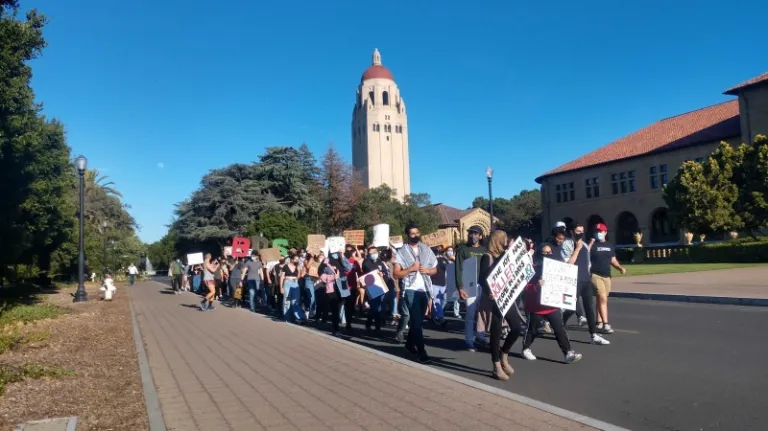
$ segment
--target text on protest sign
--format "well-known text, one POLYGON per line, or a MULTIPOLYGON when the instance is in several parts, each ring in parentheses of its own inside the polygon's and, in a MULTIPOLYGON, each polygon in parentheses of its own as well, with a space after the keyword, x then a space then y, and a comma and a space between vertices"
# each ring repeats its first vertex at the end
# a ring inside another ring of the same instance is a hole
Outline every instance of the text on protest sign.
POLYGON ((549 258, 545 258, 543 263, 542 274, 542 284, 540 301, 541 305, 576 311, 576 298, 577 288, 578 266, 562 262, 549 258))
POLYGON ((524 289, 526 285, 534 276, 533 262, 522 239, 518 238, 506 252, 499 258, 499 262, 486 280, 499 309, 504 316, 524 289))
POLYGON ((201 252, 197 252, 199 253, 193 253, 187 254, 187 264, 190 265, 194 265, 203 264, 204 262, 203 253, 201 252))

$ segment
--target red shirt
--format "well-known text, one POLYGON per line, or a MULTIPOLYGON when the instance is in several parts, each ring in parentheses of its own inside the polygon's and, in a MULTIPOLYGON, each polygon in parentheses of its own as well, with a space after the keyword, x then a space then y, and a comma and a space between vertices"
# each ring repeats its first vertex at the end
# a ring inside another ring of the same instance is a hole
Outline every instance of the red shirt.
POLYGON ((357 283, 358 276, 362 275, 362 270, 359 262, 353 258, 349 258, 349 260, 352 265, 352 269, 346 274, 347 280, 347 284, 349 289, 357 289, 358 286, 357 283))
POLYGON ((559 309, 540 305, 540 296, 538 280, 540 279, 540 270, 539 272, 537 266, 534 262, 534 267, 537 269, 535 277, 526 285, 524 293, 524 301, 526 312, 541 315, 546 315, 560 310, 559 309))

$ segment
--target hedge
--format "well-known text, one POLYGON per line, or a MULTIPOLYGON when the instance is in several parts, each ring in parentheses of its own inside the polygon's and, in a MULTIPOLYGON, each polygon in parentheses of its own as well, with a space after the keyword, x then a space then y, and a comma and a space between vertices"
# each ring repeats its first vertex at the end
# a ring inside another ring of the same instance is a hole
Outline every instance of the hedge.
POLYGON ((704 263, 753 263, 768 262, 768 240, 762 239, 761 240, 748 242, 727 242, 694 246, 689 247, 689 254, 693 262, 704 263))

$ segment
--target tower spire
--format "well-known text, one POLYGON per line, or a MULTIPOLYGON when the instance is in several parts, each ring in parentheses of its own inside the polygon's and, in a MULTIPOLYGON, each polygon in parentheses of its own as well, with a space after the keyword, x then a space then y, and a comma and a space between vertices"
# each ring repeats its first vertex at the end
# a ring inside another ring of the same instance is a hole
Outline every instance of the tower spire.
POLYGON ((381 60, 381 56, 377 48, 375 48, 372 57, 372 65, 380 65, 382 64, 381 60))

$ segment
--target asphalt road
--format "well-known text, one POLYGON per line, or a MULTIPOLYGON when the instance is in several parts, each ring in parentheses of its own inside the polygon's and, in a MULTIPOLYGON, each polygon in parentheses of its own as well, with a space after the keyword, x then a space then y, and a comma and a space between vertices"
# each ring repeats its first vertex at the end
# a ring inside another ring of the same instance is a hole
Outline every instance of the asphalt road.
MULTIPOLYGON (((528 362, 520 357, 520 340, 513 349, 518 356, 510 361, 516 372, 508 382, 500 382, 490 377, 491 362, 489 353, 480 351, 474 353, 463 350, 463 321, 451 321, 447 330, 435 330, 427 323, 426 342, 435 367, 572 411, 633 430, 767 430, 768 374, 765 359, 768 355, 768 308, 613 299, 610 304, 611 322, 617 333, 608 336, 611 346, 593 346, 588 343, 588 333, 580 328, 569 328, 572 347, 585 356, 580 362, 569 365, 562 364, 562 354, 552 337, 537 339, 532 349, 540 360, 528 362)), ((357 325, 358 330, 350 341, 402 357, 410 357, 402 346, 393 343, 393 329, 386 328, 382 339, 366 337, 361 325, 357 325)))

